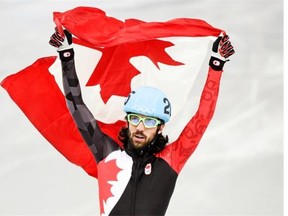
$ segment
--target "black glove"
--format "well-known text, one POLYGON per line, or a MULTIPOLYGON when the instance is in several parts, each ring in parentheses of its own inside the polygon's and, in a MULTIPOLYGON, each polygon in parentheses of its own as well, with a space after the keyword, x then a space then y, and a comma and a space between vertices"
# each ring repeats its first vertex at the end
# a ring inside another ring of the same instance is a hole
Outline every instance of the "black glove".
POLYGON ((215 41, 213 44, 212 51, 213 51, 209 64, 211 68, 217 71, 219 71, 223 70, 224 64, 229 60, 228 58, 235 53, 234 49, 229 40, 229 36, 227 35, 223 36, 219 36, 215 41))
POLYGON ((59 49, 57 49, 57 50, 62 61, 68 61, 74 58, 74 51, 72 45, 72 35, 69 31, 65 29, 63 32, 64 32, 64 36, 63 36, 59 33, 57 28, 55 28, 55 32, 50 38, 49 44, 59 49))

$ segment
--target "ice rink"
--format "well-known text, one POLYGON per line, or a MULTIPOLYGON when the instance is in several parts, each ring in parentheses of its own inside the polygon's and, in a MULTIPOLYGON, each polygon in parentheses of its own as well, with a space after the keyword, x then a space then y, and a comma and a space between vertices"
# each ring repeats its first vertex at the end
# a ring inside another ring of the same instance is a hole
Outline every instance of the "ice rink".
MULTIPOLYGON (((0 0, 0 80, 26 67, 40 57, 56 55, 55 49, 48 45, 49 36, 53 33, 54 25, 51 14, 55 11, 65 11, 78 6, 94 6, 106 11, 107 15, 120 19, 133 18, 148 21, 166 21, 174 18, 185 17, 202 19, 214 26, 224 29, 231 37, 236 53, 225 66, 217 108, 214 117, 199 146, 188 162, 180 175, 167 212, 169 216, 191 215, 198 216, 283 216, 283 160, 284 156, 283 101, 284 96, 283 61, 283 1, 277 0, 159 0, 78 0, 63 1, 55 0, 0 0)), ((70 163, 47 142, 34 127, 10 98, 4 89, 0 87, 0 215, 99 215, 98 190, 97 181, 89 176, 81 169, 70 163)))

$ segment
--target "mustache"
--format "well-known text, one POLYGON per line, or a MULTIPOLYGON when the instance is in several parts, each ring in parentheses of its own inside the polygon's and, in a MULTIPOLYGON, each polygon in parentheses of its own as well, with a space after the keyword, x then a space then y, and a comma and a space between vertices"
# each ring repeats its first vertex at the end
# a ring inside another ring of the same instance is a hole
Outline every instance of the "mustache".
POLYGON ((140 135, 145 137, 146 139, 146 135, 141 131, 137 131, 132 134, 134 135, 140 135))

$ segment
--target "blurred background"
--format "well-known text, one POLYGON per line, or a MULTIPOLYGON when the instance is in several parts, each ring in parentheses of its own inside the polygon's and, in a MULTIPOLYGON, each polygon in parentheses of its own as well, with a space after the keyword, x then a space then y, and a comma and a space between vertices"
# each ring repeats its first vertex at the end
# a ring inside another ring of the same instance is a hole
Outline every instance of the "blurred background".
MULTIPOLYGON (((106 11, 107 15, 120 19, 133 18, 148 21, 166 21, 174 18, 185 17, 203 19, 213 26, 226 30, 237 52, 225 66, 218 105, 214 117, 199 146, 188 162, 180 175, 166 215, 225 216, 283 215, 283 181, 284 135, 283 100, 284 96, 283 61, 283 1, 277 0, 164 0, 104 0, 68 0, 64 1, 54 0, 0 0, 0 80, 28 66, 40 57, 56 55, 55 50, 47 43, 54 30, 52 15, 54 11, 65 11, 78 6, 94 6, 106 11)), ((99 215, 99 210, 97 181, 86 174, 81 169, 71 164, 46 141, 32 125, 4 90, 0 88, 0 215, 99 215)))

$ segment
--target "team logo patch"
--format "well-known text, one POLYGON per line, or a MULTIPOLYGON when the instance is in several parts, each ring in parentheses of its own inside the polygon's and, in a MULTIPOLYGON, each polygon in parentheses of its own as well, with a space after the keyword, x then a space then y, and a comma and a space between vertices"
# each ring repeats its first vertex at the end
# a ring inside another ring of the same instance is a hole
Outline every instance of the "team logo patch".
POLYGON ((70 57, 71 55, 71 53, 70 52, 66 52, 62 55, 64 55, 64 57, 70 57))
POLYGON ((144 172, 146 175, 150 175, 152 171, 152 167, 151 163, 148 163, 145 168, 144 172))
POLYGON ((213 63, 214 65, 219 66, 220 64, 220 62, 216 60, 214 60, 213 63))

